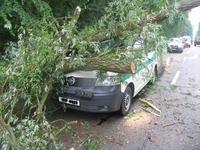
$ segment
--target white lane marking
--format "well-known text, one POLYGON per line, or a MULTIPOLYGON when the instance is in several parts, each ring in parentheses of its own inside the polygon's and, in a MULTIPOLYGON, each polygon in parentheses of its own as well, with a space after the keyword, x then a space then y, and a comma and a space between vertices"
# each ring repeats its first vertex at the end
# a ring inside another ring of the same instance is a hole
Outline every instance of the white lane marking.
POLYGON ((175 85, 180 75, 180 71, 177 71, 171 83, 171 85, 175 85))

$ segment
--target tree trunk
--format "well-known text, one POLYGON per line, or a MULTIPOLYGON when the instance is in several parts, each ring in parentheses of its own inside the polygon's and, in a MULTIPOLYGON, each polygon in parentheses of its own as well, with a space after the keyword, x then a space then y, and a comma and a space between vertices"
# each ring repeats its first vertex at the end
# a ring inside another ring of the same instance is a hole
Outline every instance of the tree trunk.
POLYGON ((132 59, 127 59, 125 60, 121 59, 119 60, 117 56, 118 55, 109 54, 111 55, 96 57, 91 57, 86 59, 83 66, 78 67, 75 69, 70 68, 69 65, 70 64, 69 60, 65 60, 64 69, 64 73, 68 73, 77 70, 97 70, 108 71, 120 73, 131 73, 131 64, 134 64, 134 60, 132 59))

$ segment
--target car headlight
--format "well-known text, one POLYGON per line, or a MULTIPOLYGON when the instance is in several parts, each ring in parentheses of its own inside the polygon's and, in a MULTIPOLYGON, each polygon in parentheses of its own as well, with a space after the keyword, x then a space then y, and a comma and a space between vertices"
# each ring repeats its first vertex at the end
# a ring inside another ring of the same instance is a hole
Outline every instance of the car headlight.
POLYGON ((172 48, 172 45, 168 45, 169 48, 172 48))
POLYGON ((121 83, 121 80, 117 73, 107 72, 106 73, 100 74, 99 74, 97 78, 96 83, 95 85, 98 86, 108 86, 117 85, 121 83))
POLYGON ((65 85, 73 86, 74 85, 76 81, 75 77, 71 76, 69 77, 67 77, 65 83, 67 84, 65 85))

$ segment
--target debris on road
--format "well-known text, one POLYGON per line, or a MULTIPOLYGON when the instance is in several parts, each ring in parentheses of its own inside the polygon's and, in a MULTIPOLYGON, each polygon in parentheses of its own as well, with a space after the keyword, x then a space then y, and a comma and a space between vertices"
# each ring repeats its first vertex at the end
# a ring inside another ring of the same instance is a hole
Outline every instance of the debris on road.
POLYGON ((180 135, 182 132, 180 128, 176 128, 176 131, 177 135, 180 135))
POLYGON ((171 126, 178 124, 184 124, 184 122, 182 121, 180 122, 174 122, 169 124, 163 125, 163 128, 171 126))
POLYGON ((142 108, 143 110, 154 115, 158 117, 160 117, 160 114, 158 114, 152 111, 145 108, 142 108))
POLYGON ((193 137, 188 135, 187 137, 191 139, 195 138, 193 137))
POLYGON ((140 150, 145 150, 146 148, 147 142, 150 141, 151 143, 155 143, 156 139, 156 136, 154 134, 150 133, 149 132, 146 138, 145 138, 143 143, 139 149, 140 150))
POLYGON ((158 125, 159 123, 158 122, 154 122, 154 125, 158 125))
POLYGON ((144 104, 149 106, 157 112, 154 112, 145 108, 141 108, 144 110, 159 117, 161 113, 161 110, 156 107, 156 106, 151 103, 146 99, 139 99, 140 101, 144 103, 144 104))
POLYGON ((156 136, 153 134, 149 134, 148 136, 148 140, 153 143, 156 141, 156 136))

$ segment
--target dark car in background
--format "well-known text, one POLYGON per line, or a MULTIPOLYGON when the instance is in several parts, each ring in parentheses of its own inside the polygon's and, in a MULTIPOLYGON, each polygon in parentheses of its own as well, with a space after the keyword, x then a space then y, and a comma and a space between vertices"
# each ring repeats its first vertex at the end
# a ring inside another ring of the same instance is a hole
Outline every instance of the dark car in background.
POLYGON ((194 46, 200 45, 200 37, 196 38, 195 37, 194 46))

